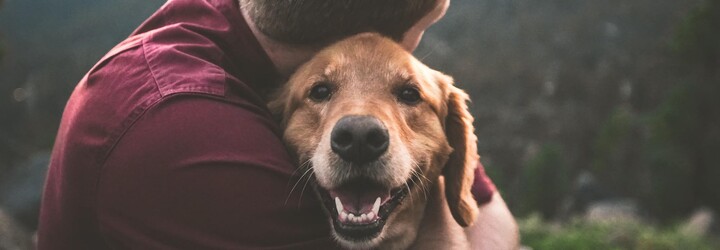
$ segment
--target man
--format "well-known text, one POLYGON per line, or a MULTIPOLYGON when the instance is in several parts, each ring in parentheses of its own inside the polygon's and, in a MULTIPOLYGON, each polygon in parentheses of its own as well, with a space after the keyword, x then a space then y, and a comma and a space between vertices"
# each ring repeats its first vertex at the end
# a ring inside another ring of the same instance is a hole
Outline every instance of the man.
MULTIPOLYGON (((265 107, 265 95, 321 47, 346 36, 365 31, 376 30, 396 39, 411 51, 415 48, 424 30, 443 15, 449 4, 447 0, 388 0, 305 1, 218 0, 171 0, 143 24, 126 40, 110 51, 80 82, 67 104, 53 152, 42 204, 39 233, 39 249, 171 248, 276 249, 337 249, 319 205, 309 190, 288 195, 296 169, 281 141, 279 128, 265 107)), ((489 249, 514 248, 517 241, 515 224, 504 203, 482 171, 478 171, 474 193, 482 205, 478 224, 467 231, 473 239, 489 249)))

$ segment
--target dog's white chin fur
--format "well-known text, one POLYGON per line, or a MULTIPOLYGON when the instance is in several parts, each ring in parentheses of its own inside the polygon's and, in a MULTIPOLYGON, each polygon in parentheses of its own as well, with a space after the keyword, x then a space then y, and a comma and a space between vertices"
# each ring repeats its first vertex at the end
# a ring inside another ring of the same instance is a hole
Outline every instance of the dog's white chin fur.
POLYGON ((342 246, 349 249, 372 249, 377 247, 382 240, 382 235, 384 232, 380 234, 380 236, 368 241, 359 242, 355 241, 349 241, 344 239, 340 237, 333 231, 333 235, 336 241, 342 246))

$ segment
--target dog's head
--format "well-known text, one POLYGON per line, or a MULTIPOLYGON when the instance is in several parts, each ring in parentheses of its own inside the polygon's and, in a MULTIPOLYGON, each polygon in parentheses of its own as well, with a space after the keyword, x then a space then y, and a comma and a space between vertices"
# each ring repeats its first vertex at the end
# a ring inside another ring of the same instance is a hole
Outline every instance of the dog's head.
POLYGON ((441 174, 445 177, 447 200, 454 218, 462 227, 471 224, 476 217, 477 207, 469 189, 473 181, 473 172, 478 159, 471 117, 466 107, 467 96, 463 91, 453 86, 451 78, 424 65, 394 42, 377 34, 360 34, 337 43, 323 50, 307 63, 300 67, 270 106, 276 112, 282 114, 287 145, 297 154, 299 162, 312 167, 317 190, 331 219, 336 239, 346 247, 374 247, 384 239, 413 240, 424 206, 425 198, 423 194, 441 174))

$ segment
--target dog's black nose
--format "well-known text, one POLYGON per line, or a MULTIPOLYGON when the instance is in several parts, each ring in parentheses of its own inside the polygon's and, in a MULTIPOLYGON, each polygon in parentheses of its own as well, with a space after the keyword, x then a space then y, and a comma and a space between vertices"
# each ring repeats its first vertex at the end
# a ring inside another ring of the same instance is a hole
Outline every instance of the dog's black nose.
POLYGON ((377 118, 370 116, 346 116, 340 119, 335 125, 331 133, 331 149, 344 160, 360 164, 370 162, 377 159, 387 150, 389 143, 389 138, 387 130, 383 124, 377 118))

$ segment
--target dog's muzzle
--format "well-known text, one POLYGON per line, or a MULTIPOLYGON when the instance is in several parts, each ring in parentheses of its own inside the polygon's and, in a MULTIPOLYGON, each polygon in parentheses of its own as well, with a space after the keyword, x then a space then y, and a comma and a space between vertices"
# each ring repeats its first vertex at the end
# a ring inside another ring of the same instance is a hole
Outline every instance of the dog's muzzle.
POLYGON ((318 186, 318 191, 333 221, 333 225, 337 235, 345 240, 359 242, 371 240, 379 235, 391 213, 402 201, 409 192, 415 181, 408 180, 400 186, 391 186, 384 177, 389 177, 385 173, 388 161, 384 159, 389 150, 390 138, 387 128, 377 117, 366 115, 348 115, 338 120, 331 131, 330 138, 330 145, 333 153, 337 155, 344 163, 340 166, 336 166, 335 170, 343 172, 346 177, 330 189, 318 186))

